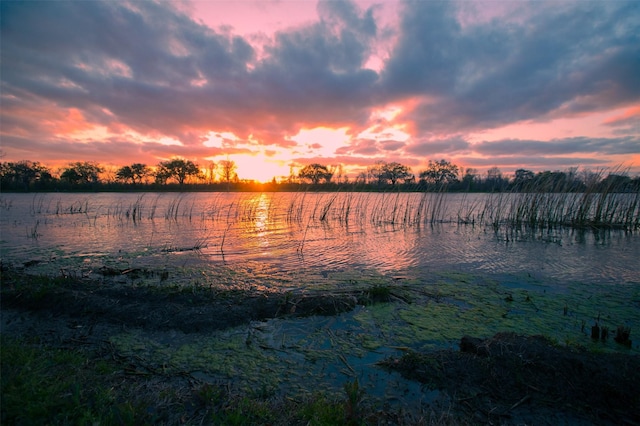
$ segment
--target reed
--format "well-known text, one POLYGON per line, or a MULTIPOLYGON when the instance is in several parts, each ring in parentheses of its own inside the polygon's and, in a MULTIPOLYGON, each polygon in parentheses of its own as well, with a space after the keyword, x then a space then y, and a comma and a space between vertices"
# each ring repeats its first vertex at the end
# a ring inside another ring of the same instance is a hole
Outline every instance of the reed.
POLYGON ((33 227, 31 227, 31 229, 27 231, 27 237, 32 239, 37 240, 38 239, 40 235, 38 231, 38 228, 40 224, 40 220, 36 220, 36 221, 33 227))
MULTIPOLYGON (((544 183, 526 186, 519 192, 505 192, 486 194, 452 194, 445 191, 413 193, 392 191, 382 193, 360 192, 303 192, 283 194, 245 194, 211 193, 205 199, 182 193, 165 198, 166 194, 150 195, 144 194, 103 205, 93 202, 91 197, 52 199, 38 194, 24 206, 34 218, 31 225, 27 224, 26 234, 32 240, 41 234, 38 225, 46 225, 54 216, 85 214, 93 226, 105 225, 110 226, 140 225, 146 220, 153 221, 163 216, 168 226, 197 226, 190 222, 199 221, 203 228, 219 236, 220 252, 224 252, 230 242, 229 233, 233 227, 251 232, 273 226, 291 229, 298 252, 302 252, 311 238, 316 239, 314 231, 319 228, 335 227, 345 233, 391 231, 427 225, 454 224, 462 226, 485 227, 509 238, 522 231, 540 233, 558 228, 587 230, 617 229, 632 233, 640 230, 640 193, 638 189, 599 179, 595 183, 576 193, 571 186, 544 183)), ((188 247, 204 247, 207 243, 197 242, 188 247)), ((76 218, 68 218, 71 223, 78 224, 76 218)))
POLYGON ((587 188, 581 193, 570 192, 567 188, 550 187, 546 185, 532 186, 527 187, 525 192, 492 194, 487 197, 479 215, 481 223, 491 226, 496 231, 503 227, 511 228, 550 229, 561 227, 580 229, 622 229, 628 231, 640 230, 640 191, 630 191, 626 187, 611 185, 593 185, 587 188))

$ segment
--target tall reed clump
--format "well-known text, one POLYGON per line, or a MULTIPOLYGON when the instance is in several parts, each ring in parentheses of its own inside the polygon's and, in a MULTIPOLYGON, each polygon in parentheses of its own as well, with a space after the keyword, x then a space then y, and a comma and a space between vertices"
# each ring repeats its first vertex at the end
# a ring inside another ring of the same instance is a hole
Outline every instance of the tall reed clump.
POLYGON ((186 195, 181 194, 176 198, 169 203, 165 212, 165 219, 170 220, 177 221, 179 217, 183 217, 191 220, 193 215, 194 205, 194 201, 192 201, 190 205, 183 205, 184 200, 185 202, 186 195))
POLYGON ((492 226, 496 231, 503 226, 513 229, 525 227, 532 229, 563 227, 578 229, 618 229, 633 231, 640 229, 640 190, 627 184, 616 183, 613 179, 609 180, 593 179, 592 183, 587 186, 580 192, 576 192, 573 186, 568 183, 561 185, 538 182, 525 186, 518 192, 491 194, 486 199, 480 216, 481 222, 492 226))

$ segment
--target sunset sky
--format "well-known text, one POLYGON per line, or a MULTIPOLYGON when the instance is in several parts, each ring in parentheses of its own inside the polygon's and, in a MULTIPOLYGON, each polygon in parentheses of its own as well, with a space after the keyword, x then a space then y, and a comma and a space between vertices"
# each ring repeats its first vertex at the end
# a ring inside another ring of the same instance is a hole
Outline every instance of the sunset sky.
POLYGON ((351 177, 377 161, 396 161, 409 166, 417 175, 430 161, 444 159, 482 172, 495 165, 507 176, 519 167, 535 170, 629 168, 632 175, 640 174, 640 1, 392 1, 386 0, 338 1, 285 0, 187 1, 1 1, 0 161, 33 160, 55 168, 72 161, 93 161, 115 167, 140 162, 150 165, 177 156, 197 162, 204 168, 210 161, 235 160, 240 178, 264 180, 289 175, 290 167, 308 164, 342 165, 351 177))

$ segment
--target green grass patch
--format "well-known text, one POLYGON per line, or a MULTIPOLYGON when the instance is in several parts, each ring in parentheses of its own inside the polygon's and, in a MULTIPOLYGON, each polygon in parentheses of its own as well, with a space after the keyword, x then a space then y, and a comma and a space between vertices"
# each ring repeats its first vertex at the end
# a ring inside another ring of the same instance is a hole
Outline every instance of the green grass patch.
POLYGON ((85 425, 89 424, 112 425, 198 424, 233 425, 343 425, 364 424, 368 412, 360 407, 360 399, 355 400, 353 388, 340 394, 311 393, 300 399, 273 396, 268 389, 260 388, 244 391, 221 384, 211 384, 192 380, 178 384, 172 375, 131 367, 130 363, 121 366, 117 361, 98 359, 80 349, 62 349, 2 336, 1 382, 2 386, 1 424, 16 424, 85 425))
POLYGON ((90 362, 81 351, 57 349, 32 344, 3 337, 2 342, 1 376, 2 388, 2 424, 88 424, 93 423, 114 424, 128 418, 134 421, 140 419, 135 415, 136 407, 118 403, 117 396, 108 384, 112 375, 118 371, 117 366, 105 361, 90 362))

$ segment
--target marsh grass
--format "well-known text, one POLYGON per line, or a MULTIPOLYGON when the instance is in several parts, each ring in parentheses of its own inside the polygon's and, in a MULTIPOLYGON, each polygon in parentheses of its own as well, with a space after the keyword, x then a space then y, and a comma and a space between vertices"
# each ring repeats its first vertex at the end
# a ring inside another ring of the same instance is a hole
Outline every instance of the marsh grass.
MULTIPOLYGON (((198 204, 186 194, 179 194, 164 204, 164 220, 176 223, 182 221, 191 222, 196 218, 205 223, 224 222, 225 227, 231 224, 272 222, 282 217, 289 225, 297 225, 303 230, 315 224, 335 225, 352 228, 383 227, 404 228, 427 224, 454 223, 462 225, 485 226, 497 231, 507 229, 569 228, 574 229, 618 229, 632 232, 640 229, 640 191, 611 183, 607 185, 593 184, 581 192, 571 192, 571 187, 550 187, 544 184, 525 186, 520 192, 505 192, 486 194, 482 196, 466 194, 452 204, 452 199, 445 189, 435 192, 408 193, 399 191, 378 193, 346 193, 342 192, 320 193, 302 192, 293 194, 285 200, 286 206, 272 194, 267 202, 259 203, 255 196, 237 197, 229 202, 213 196, 207 205, 198 204)), ((120 223, 132 222, 135 226, 145 219, 152 221, 157 217, 160 194, 148 204, 143 193, 130 205, 119 204, 107 206, 107 220, 114 218, 120 223)), ((49 214, 94 214, 93 223, 98 220, 100 206, 92 206, 88 199, 78 200, 64 206, 59 200, 52 209, 52 201, 41 195, 33 198, 30 210, 33 216, 49 214)))
POLYGON ((593 192, 588 190, 583 193, 574 193, 566 192, 554 193, 546 192, 530 188, 531 192, 515 193, 501 193, 488 196, 480 215, 480 221, 489 225, 495 230, 506 228, 552 229, 557 228, 584 229, 618 229, 632 232, 640 229, 640 192, 625 192, 621 191, 601 192, 593 192))
MULTIPOLYGON (((199 380, 185 372, 167 373, 144 365, 144 359, 129 359, 107 347, 101 349, 57 347, 2 335, 1 382, 1 418, 2 424, 50 424, 153 425, 195 424, 208 425, 352 425, 377 424, 382 420, 394 420, 394 424, 415 424, 406 413, 375 410, 364 403, 365 393, 356 380, 346 383, 343 395, 312 392, 297 398, 277 396, 267 389, 244 391, 235 388, 227 382, 208 382, 199 380)), ((432 413, 431 419, 419 424, 451 424, 432 413)))
MULTIPOLYGON (((79 226, 89 226, 98 229, 106 223, 106 228, 144 225, 145 221, 156 227, 156 218, 164 218, 166 228, 171 226, 170 234, 195 235, 193 242, 180 243, 180 247, 203 248, 207 246, 197 234, 203 229, 208 236, 215 234, 222 254, 234 238, 254 235, 258 232, 282 232, 284 227, 293 232, 293 245, 300 254, 314 229, 342 229, 347 233, 382 232, 449 224, 492 230, 497 235, 508 240, 519 239, 521 235, 534 235, 538 232, 562 229, 587 230, 617 230, 633 233, 640 230, 640 191, 614 182, 604 185, 599 181, 579 192, 572 192, 572 186, 529 185, 516 192, 503 192, 487 194, 450 194, 444 188, 435 192, 402 192, 398 190, 379 193, 363 192, 302 192, 285 194, 230 194, 213 193, 205 198, 200 198, 188 193, 172 194, 159 194, 151 199, 143 193, 131 202, 123 201, 105 205, 91 202, 89 198, 74 198, 67 203, 40 195, 34 196, 28 208, 35 225, 27 225, 26 236, 33 241, 46 234, 47 226, 58 216, 77 216, 84 222, 79 226)), ((68 217, 66 220, 76 227, 80 222, 68 217)), ((164 248, 175 246, 172 242, 164 242, 164 248)))
POLYGON ((89 423, 116 424, 126 420, 134 421, 146 412, 137 408, 134 399, 127 403, 120 399, 112 387, 113 383, 111 379, 119 368, 112 363, 100 360, 89 364, 87 355, 81 351, 50 348, 42 345, 6 338, 2 336, 2 424, 78 424, 89 423))

